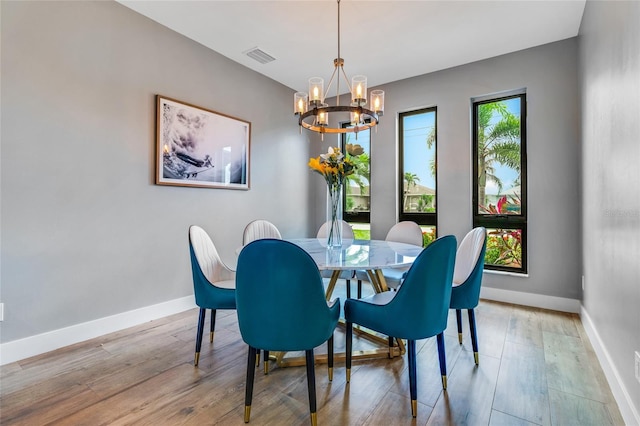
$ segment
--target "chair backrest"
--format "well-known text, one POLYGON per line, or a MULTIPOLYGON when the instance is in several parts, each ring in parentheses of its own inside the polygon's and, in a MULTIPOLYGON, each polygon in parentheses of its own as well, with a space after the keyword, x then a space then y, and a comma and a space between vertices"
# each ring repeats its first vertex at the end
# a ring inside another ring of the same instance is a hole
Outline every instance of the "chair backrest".
POLYGON ((402 285, 388 305, 388 309, 381 321, 386 322, 385 329, 390 335, 411 340, 423 339, 439 334, 446 328, 452 288, 451 284, 456 254, 456 239, 452 234, 437 239, 424 249, 417 257, 408 271, 402 285))
MULTIPOLYGON (((342 220, 342 239, 354 239, 354 235, 352 227, 346 221, 342 220)), ((320 227, 317 233, 317 238, 326 238, 328 233, 329 223, 331 222, 327 221, 320 227)))
POLYGON ((332 335, 335 322, 331 327, 330 310, 326 301, 321 277, 316 263, 302 248, 287 241, 274 239, 261 239, 253 242, 244 247, 239 256, 236 271, 236 296, 238 323, 243 340, 252 347, 274 351, 296 351, 312 349, 326 341, 332 335))
POLYGON ((482 270, 484 263, 484 251, 486 248, 486 229, 483 227, 476 227, 467 233, 460 244, 457 250, 453 281, 453 285, 461 285, 468 279, 477 267, 479 262, 481 262, 480 269, 482 270))
POLYGON ((280 232, 274 224, 266 220, 254 220, 247 225, 244 230, 243 235, 243 246, 253 241, 260 239, 271 238, 278 239, 282 239, 280 232))
POLYGON ((387 241, 399 242, 409 244, 420 246, 423 246, 423 241, 422 230, 418 224, 412 221, 402 221, 397 223, 389 230, 385 239, 387 241))
POLYGON ((201 270, 205 278, 211 283, 224 280, 226 278, 221 276, 221 271, 225 267, 211 239, 204 229, 193 224, 189 229, 189 237, 190 247, 196 262, 194 266, 192 258, 192 268, 196 266, 201 270))

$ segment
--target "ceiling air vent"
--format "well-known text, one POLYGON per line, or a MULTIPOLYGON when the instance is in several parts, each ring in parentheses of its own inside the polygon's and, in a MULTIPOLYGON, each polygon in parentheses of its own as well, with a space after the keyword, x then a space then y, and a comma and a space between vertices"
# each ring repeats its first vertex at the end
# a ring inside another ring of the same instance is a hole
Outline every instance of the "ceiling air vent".
POLYGON ((263 51, 257 47, 254 47, 242 53, 262 64, 266 64, 275 60, 275 58, 263 51))

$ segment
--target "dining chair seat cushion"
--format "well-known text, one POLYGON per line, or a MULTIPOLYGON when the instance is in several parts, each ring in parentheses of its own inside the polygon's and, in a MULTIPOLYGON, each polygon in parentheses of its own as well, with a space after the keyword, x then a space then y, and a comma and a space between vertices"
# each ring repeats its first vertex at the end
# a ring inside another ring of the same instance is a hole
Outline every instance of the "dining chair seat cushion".
POLYGON ((235 289, 235 279, 233 280, 227 280, 216 282, 215 285, 217 287, 225 289, 235 289))
MULTIPOLYGON (((400 268, 382 268, 382 272, 386 282, 388 288, 395 289, 399 287, 403 280, 406 273, 409 269, 409 267, 402 267, 400 268)), ((369 277, 367 271, 357 270, 355 276, 356 274, 356 279, 363 281, 369 281, 369 277)))
MULTIPOLYGON (((391 301, 395 296, 397 292, 386 291, 381 293, 375 293, 358 300, 374 305, 385 305, 391 301)), ((358 309, 356 304, 356 310, 358 309)), ((356 315, 358 314, 353 314, 356 315)))
MULTIPOLYGON (((354 278, 354 271, 352 270, 342 270, 344 271, 340 271, 340 275, 339 275, 338 279, 350 280, 354 278)), ((331 278, 333 271, 331 270, 323 270, 321 271, 320 272, 322 277, 325 278, 331 278)))

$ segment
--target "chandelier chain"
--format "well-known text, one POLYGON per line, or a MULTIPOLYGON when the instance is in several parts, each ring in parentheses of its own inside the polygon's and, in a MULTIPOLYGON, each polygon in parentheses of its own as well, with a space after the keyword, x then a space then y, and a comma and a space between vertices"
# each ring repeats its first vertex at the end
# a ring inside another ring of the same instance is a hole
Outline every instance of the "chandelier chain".
POLYGON ((325 91, 323 87, 325 81, 319 77, 309 78, 309 92, 295 92, 294 97, 294 114, 298 116, 299 127, 320 133, 322 138, 325 133, 355 133, 357 139, 357 132, 372 128, 379 124, 379 117, 383 115, 384 107, 384 91, 379 89, 371 91, 370 107, 365 107, 368 99, 367 86, 367 78, 363 75, 355 75, 350 83, 344 69, 344 60, 341 56, 341 19, 340 6, 341 0, 337 0, 337 56, 334 60, 334 69, 325 91), (344 78, 351 100, 350 106, 340 106, 340 77, 344 78), (333 122, 341 119, 339 114, 349 113, 350 126, 343 126, 339 124, 335 126, 330 125, 329 115, 334 116, 333 122), (335 79, 336 81, 336 106, 330 106, 325 103, 335 79))

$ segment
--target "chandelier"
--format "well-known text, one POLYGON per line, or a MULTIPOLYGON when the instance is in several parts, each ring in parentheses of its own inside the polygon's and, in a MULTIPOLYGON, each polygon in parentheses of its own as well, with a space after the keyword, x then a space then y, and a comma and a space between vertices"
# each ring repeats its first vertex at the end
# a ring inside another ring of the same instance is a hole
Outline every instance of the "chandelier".
POLYGON ((294 93, 294 114, 298 116, 298 122, 300 129, 305 128, 311 131, 320 133, 323 139, 325 133, 342 133, 355 132, 357 137, 357 132, 371 128, 379 124, 379 117, 383 115, 384 105, 384 90, 372 90, 370 96, 370 103, 369 108, 365 108, 367 101, 367 77, 363 75, 356 75, 351 78, 351 85, 344 69, 344 60, 340 55, 340 0, 337 0, 338 8, 338 52, 337 57, 334 61, 334 69, 326 89, 324 91, 324 80, 319 77, 313 77, 309 79, 309 93, 299 92, 294 93), (350 112, 350 127, 341 127, 338 121, 337 127, 331 127, 329 118, 330 114, 350 112), (342 75, 351 95, 351 105, 340 105, 340 75, 342 75), (336 106, 330 106, 324 102, 335 78, 336 84, 336 106))

